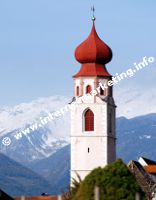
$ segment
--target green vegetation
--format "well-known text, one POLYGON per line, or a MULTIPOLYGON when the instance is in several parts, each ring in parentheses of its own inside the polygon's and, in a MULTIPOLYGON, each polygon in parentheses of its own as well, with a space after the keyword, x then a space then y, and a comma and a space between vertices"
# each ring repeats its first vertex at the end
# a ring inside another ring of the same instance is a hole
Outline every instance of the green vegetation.
POLYGON ((100 189, 100 200, 134 200, 135 198, 135 194, 138 192, 142 194, 144 197, 144 195, 141 189, 137 183, 134 177, 130 172, 127 167, 122 161, 123 160, 119 159, 117 161, 111 164, 106 166, 105 168, 101 168, 101 167, 95 169, 86 177, 84 181, 83 181, 78 185, 76 182, 76 188, 71 190, 71 194, 72 194, 70 198, 72 200, 94 200, 94 189, 97 185, 100 189))

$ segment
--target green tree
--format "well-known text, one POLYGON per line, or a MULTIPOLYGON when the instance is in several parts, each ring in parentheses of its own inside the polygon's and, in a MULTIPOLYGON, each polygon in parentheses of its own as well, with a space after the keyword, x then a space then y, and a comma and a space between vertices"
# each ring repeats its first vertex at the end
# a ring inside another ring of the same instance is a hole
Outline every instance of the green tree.
POLYGON ((144 194, 141 189, 139 185, 137 183, 134 176, 131 174, 127 167, 122 161, 123 160, 119 159, 117 161, 111 164, 110 164, 103 168, 100 167, 93 170, 82 182, 77 190, 76 194, 75 195, 72 199, 73 200, 94 200, 94 190, 95 186, 99 187, 100 191, 100 200, 134 200, 135 194, 138 192, 142 194, 144 197, 144 194))

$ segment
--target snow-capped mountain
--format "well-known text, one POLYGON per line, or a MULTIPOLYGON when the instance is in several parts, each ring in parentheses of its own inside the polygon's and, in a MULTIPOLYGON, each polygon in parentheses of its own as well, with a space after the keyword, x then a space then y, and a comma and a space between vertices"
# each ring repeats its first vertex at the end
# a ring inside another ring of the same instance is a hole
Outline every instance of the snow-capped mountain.
MULTIPOLYGON (((70 126, 70 110, 69 110, 54 120, 49 122, 41 127, 38 126, 36 130, 30 130, 30 132, 25 134, 21 131, 24 131, 34 124, 38 123, 47 116, 54 111, 58 111, 65 106, 71 101, 71 97, 55 96, 38 99, 28 103, 23 103, 13 107, 0 107, 0 151, 16 161, 24 163, 30 162, 36 160, 42 159, 51 155, 59 149, 68 144, 69 144, 70 126), (4 138, 9 137, 11 140, 11 144, 7 146, 2 143, 4 138), (18 139, 14 136, 18 135, 18 139)), ((117 116, 123 116, 129 118, 137 116, 154 112, 156 113, 156 94, 154 90, 146 91, 146 93, 137 89, 132 88, 132 90, 123 90, 117 89, 118 93, 115 92, 115 100, 117 107, 117 116)))
POLYGON ((1 135, 4 135, 9 132, 13 131, 17 129, 22 129, 26 127, 28 125, 40 120, 40 117, 47 116, 49 112, 53 112, 58 110, 68 104, 71 98, 67 97, 59 96, 51 96, 53 97, 38 98, 38 99, 28 103, 22 103, 16 106, 12 107, 1 107, 0 110, 0 129, 1 135))
POLYGON ((156 113, 156 89, 151 87, 149 88, 151 89, 146 88, 143 90, 135 85, 131 85, 131 86, 127 88, 127 87, 120 89, 120 84, 117 89, 116 87, 114 93, 114 94, 117 107, 117 117, 123 116, 127 118, 132 118, 138 116, 145 115, 151 113, 156 113))
POLYGON ((55 96, 56 97, 41 98, 35 101, 28 103, 23 103, 12 108, 1 108, 0 117, 0 131, 1 129, 0 138, 0 152, 1 152, 7 155, 11 158, 19 162, 24 163, 30 162, 34 160, 43 159, 41 158, 47 157, 51 155, 59 149, 68 144, 69 144, 70 125, 69 124, 69 112, 66 112, 59 117, 54 120, 49 122, 41 127, 38 126, 37 129, 28 131, 24 135, 24 131, 28 129, 34 124, 39 124, 40 121, 46 117, 51 113, 57 111, 65 106, 70 102, 70 98, 55 96), (11 145, 5 145, 2 140, 7 137, 9 137, 11 141, 11 145))

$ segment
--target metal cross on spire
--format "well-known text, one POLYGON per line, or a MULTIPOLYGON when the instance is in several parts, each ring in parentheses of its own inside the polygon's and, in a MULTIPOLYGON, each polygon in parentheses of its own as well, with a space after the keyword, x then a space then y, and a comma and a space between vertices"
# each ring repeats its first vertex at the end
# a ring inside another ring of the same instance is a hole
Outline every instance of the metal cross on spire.
POLYGON ((94 4, 91 8, 91 10, 93 13, 92 17, 92 21, 95 21, 96 19, 94 15, 95 11, 94 4))

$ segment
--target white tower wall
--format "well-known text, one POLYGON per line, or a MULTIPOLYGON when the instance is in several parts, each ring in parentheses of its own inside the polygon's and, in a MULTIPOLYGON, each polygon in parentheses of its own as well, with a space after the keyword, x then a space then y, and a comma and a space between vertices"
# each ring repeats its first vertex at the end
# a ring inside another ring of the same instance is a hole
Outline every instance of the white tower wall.
MULTIPOLYGON (((116 150, 115 121, 115 105, 113 99, 110 94, 111 88, 108 88, 104 95, 100 96, 99 94, 87 99, 83 98, 83 102, 77 99, 72 103, 71 116, 71 179, 77 179, 77 175, 78 173, 82 180, 84 179, 87 174, 91 172, 95 168, 100 166, 102 167, 116 160, 116 153, 115 148, 116 150), (84 126, 84 114, 87 109, 91 109, 94 114, 94 131, 85 131, 84 126)), ((80 89, 80 96, 85 95, 86 87, 89 83, 94 91, 98 87, 100 82, 105 83, 109 80, 106 78, 89 77, 85 78, 75 78, 75 91, 78 85, 80 89)), ((76 90, 75 93, 76 96, 76 90)))

